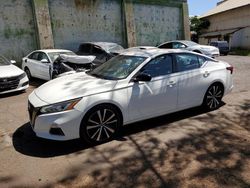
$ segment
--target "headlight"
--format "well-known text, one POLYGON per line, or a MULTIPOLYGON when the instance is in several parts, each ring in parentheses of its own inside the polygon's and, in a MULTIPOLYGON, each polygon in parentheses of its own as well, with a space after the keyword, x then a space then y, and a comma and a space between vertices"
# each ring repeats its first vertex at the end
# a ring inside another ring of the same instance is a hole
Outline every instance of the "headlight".
POLYGON ((76 104, 81 100, 81 98, 77 98, 79 99, 76 99, 68 101, 63 102, 50 105, 42 107, 40 110, 41 113, 43 114, 52 113, 66 111, 73 109, 76 104))
POLYGON ((26 73, 22 73, 22 74, 17 77, 20 79, 20 80, 26 77, 26 73))

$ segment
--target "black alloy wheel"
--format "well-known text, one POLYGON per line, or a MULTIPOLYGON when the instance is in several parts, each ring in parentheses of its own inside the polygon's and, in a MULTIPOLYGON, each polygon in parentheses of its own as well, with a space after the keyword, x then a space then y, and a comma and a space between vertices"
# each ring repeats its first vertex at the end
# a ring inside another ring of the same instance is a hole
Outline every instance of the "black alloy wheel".
POLYGON ((110 105, 99 105, 91 110, 87 113, 81 126, 81 137, 85 140, 90 143, 97 144, 105 142, 113 139, 115 135, 117 135, 118 130, 121 125, 121 117, 117 109, 114 107, 110 105))
POLYGON ((221 103, 224 91, 223 87, 219 84, 214 84, 210 86, 207 91, 205 96, 203 104, 206 108, 206 109, 210 110, 214 110, 219 108, 221 105, 221 103))

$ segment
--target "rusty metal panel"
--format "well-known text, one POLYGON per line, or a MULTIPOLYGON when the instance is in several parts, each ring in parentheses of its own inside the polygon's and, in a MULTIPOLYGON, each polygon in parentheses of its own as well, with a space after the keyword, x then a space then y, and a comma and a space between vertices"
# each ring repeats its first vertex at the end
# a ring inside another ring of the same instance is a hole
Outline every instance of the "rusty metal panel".
POLYGON ((177 7, 173 7, 158 5, 138 4, 134 4, 134 12, 135 22, 136 28, 135 26, 135 31, 137 35, 136 40, 137 38, 137 45, 153 45, 155 46, 163 42, 171 40, 179 39, 183 39, 183 24, 181 8, 177 7))
POLYGON ((124 45, 124 26, 122 17, 121 0, 55 0, 49 0, 49 4, 51 20, 55 46, 57 48, 65 48, 73 50, 77 50, 78 46, 81 42, 92 41, 100 41, 115 42, 124 45))
POLYGON ((25 56, 28 53, 33 50, 37 47, 35 34, 35 29, 33 17, 32 8, 30 0, 22 0, 18 1, 5 1, 1 1, 0 12, 0 41, 1 43, 0 48, 0 52, 8 58, 14 59, 21 62, 21 58, 25 56))

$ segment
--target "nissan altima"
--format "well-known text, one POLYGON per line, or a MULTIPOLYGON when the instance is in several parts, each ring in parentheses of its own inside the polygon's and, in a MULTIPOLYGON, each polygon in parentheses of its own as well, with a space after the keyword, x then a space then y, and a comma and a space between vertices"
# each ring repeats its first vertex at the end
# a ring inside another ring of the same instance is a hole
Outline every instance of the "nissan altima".
POLYGON ((222 97, 229 93, 233 87, 232 79, 233 67, 225 62, 219 61, 200 54, 181 50, 150 49, 125 52, 113 58, 91 71, 78 73, 55 79, 46 83, 35 90, 30 94, 28 105, 31 126, 38 137, 56 140, 66 140, 82 138, 91 143, 101 143, 112 139, 118 132, 121 126, 135 122, 201 105, 209 110, 214 110, 220 107, 222 97))

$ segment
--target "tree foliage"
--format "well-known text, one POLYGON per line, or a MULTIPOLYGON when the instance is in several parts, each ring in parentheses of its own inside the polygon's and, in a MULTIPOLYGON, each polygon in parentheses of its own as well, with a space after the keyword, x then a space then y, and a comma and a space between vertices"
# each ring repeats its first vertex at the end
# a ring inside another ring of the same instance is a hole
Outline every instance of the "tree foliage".
POLYGON ((190 19, 190 30, 196 32, 198 36, 199 35, 200 35, 202 30, 205 29, 206 29, 210 26, 210 22, 209 21, 205 19, 201 19, 196 16, 192 17, 190 19))

